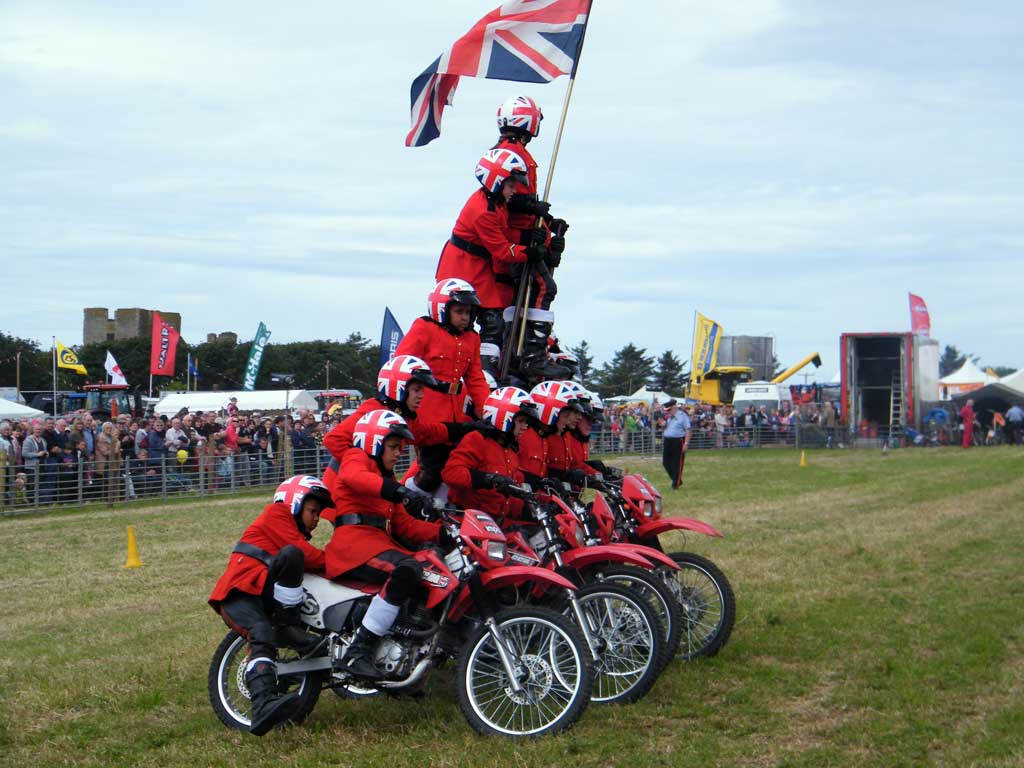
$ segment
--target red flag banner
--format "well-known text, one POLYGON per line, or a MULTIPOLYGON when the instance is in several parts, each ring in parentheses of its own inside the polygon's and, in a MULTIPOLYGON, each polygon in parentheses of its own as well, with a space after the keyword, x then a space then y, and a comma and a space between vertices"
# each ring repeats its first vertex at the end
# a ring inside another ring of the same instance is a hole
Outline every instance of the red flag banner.
POLYGON ((158 312, 154 312, 152 324, 151 358, 150 369, 151 375, 174 376, 176 351, 180 334, 175 328, 161 318, 158 312))
POLYGON ((909 293, 909 302, 912 334, 927 337, 930 335, 930 316, 925 301, 919 296, 909 293))

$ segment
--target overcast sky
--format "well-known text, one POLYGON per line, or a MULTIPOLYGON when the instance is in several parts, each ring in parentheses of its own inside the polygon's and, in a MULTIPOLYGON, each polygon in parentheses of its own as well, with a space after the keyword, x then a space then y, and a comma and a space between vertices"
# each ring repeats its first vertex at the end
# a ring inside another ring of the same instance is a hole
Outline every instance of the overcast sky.
MULTIPOLYGON (((689 358, 694 310, 718 320, 729 334, 773 334, 783 364, 819 350, 828 379, 837 369, 840 332, 909 330, 908 291, 923 295, 931 311, 934 337, 981 356, 982 364, 1024 366, 1022 287, 1024 256, 1024 45, 1024 3, 925 1, 834 3, 787 0, 717 2, 596 0, 552 187, 553 210, 572 224, 555 308, 557 333, 569 344, 588 339, 600 362, 627 342, 689 358)), ((346 337, 352 330, 377 339, 385 304, 406 328, 424 310, 439 252, 474 184, 474 163, 495 140, 494 111, 505 97, 525 92, 546 110, 543 131, 531 147, 545 174, 567 79, 541 86, 464 78, 444 118, 441 137, 426 148, 405 148, 411 81, 498 0, 415 2, 61 2, 2 0, 0 7, 0 249, 5 298, 0 304, 0 330, 19 336, 81 344, 83 306, 163 308, 183 314, 183 337, 197 343, 210 331, 232 330, 249 339, 263 319, 277 341, 346 337)))

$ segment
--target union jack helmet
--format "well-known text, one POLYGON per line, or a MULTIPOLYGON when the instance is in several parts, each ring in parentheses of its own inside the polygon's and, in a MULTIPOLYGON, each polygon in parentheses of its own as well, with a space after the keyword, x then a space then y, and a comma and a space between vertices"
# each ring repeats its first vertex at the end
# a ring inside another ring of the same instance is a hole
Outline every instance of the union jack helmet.
POLYGON ((538 419, 538 408, 529 393, 516 387, 509 386, 497 389, 490 394, 484 403, 483 412, 483 419, 502 432, 511 433, 513 429, 514 417, 519 414, 524 414, 532 419, 538 419))
POLYGON ((404 403, 408 384, 412 381, 417 381, 430 388, 436 388, 440 385, 434 377, 428 364, 420 358, 410 355, 397 355, 381 367, 378 374, 377 383, 378 393, 383 400, 404 403))
POLYGON ((431 319, 442 325, 446 324, 449 304, 453 302, 470 306, 471 308, 480 305, 480 300, 472 285, 466 281, 459 278, 448 278, 438 282, 428 297, 428 314, 431 319))
POLYGON ((386 439, 390 437, 399 437, 410 442, 414 442, 414 437, 405 420, 394 412, 382 409, 378 409, 364 414, 355 425, 352 438, 353 446, 360 448, 370 456, 376 458, 381 454, 386 439))
POLYGON ((554 424, 563 408, 570 408, 580 412, 584 410, 573 388, 569 386, 569 382, 557 381, 545 381, 535 386, 530 393, 530 397, 537 405, 539 410, 538 417, 541 423, 547 426, 554 424))
POLYGON ((592 412, 592 393, 577 382, 569 380, 562 382, 569 387, 574 393, 576 399, 580 404, 584 413, 589 414, 592 412))
POLYGON ((476 167, 475 176, 486 192, 492 195, 497 195, 508 178, 515 176, 521 185, 528 186, 528 179, 526 162, 517 154, 507 149, 492 149, 483 155, 476 167))
POLYGON ((494 376, 488 371, 484 370, 483 373, 485 380, 487 383, 488 387, 492 392, 498 388, 498 383, 494 376))
POLYGON ((305 497, 310 496, 320 501, 322 508, 331 508, 335 507, 330 491, 320 479, 307 475, 296 475, 289 478, 279 485, 274 494, 273 501, 283 503, 288 506, 293 516, 299 517, 305 497))
POLYGON ((522 133, 534 137, 538 136, 543 115, 540 108, 533 99, 525 96, 510 97, 499 106, 497 114, 497 123, 499 131, 510 129, 514 132, 522 133))

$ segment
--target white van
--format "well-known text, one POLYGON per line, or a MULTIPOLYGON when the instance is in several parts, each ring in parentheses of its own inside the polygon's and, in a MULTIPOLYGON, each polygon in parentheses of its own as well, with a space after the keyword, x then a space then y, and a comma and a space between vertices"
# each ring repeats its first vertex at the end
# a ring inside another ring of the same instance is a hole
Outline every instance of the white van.
POLYGON ((767 407, 769 413, 773 408, 780 413, 792 410, 792 396, 788 386, 764 381, 736 384, 732 404, 737 413, 741 413, 749 406, 753 406, 755 410, 759 410, 762 405, 767 407))

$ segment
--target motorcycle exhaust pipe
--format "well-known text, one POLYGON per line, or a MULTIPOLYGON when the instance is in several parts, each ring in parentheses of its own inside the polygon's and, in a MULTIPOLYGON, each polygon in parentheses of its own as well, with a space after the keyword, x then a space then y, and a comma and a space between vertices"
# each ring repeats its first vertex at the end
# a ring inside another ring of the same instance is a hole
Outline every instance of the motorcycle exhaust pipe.
POLYGON ((408 677, 400 681, 379 681, 375 683, 376 687, 388 690, 400 690, 414 685, 420 681, 432 666, 432 661, 429 657, 421 660, 414 668, 408 677))

